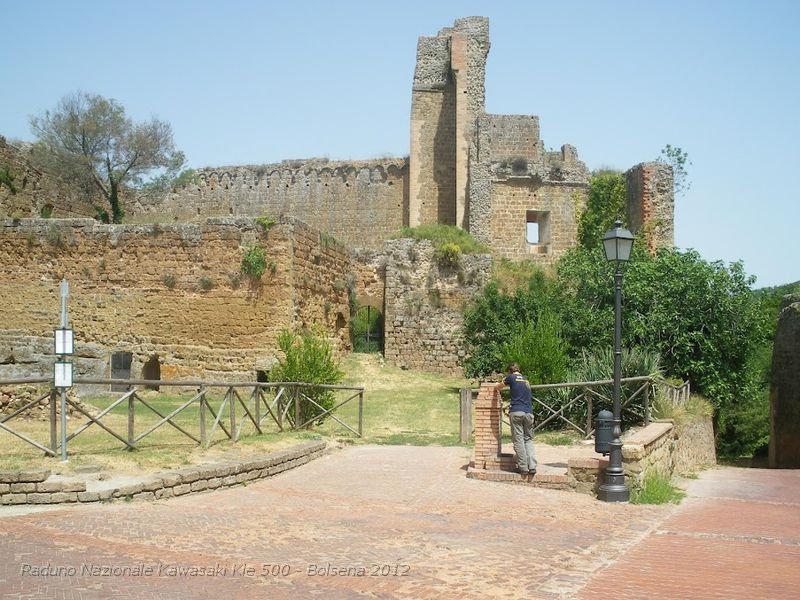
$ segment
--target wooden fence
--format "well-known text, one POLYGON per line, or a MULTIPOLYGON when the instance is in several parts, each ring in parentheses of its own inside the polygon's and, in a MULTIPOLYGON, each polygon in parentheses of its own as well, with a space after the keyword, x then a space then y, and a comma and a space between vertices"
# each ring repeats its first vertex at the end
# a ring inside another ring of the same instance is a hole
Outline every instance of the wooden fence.
MULTIPOLYGON (((96 414, 92 414, 71 398, 66 398, 67 406, 84 416, 88 421, 72 432, 64 432, 67 444, 95 424, 132 450, 140 441, 164 425, 169 425, 204 448, 209 446, 218 430, 233 442, 238 440, 245 425, 251 425, 257 434, 263 434, 264 422, 273 421, 279 431, 309 428, 324 419, 330 418, 359 437, 363 435, 363 387, 324 385, 291 382, 257 383, 76 378, 74 384, 85 386, 101 386, 102 391, 112 386, 125 386, 125 392, 96 414), (165 414, 140 394, 141 388, 169 387, 194 390, 192 397, 165 414), (126 406, 127 427, 125 432, 116 431, 102 420, 120 405, 126 406), (334 411, 358 397, 358 420, 352 426, 336 415, 334 411), (137 403, 157 416, 158 420, 143 431, 137 433, 137 403), (174 419, 190 407, 197 407, 197 422, 193 430, 174 419), (332 393, 332 406, 327 408, 318 402, 320 393, 332 393), (223 395, 216 406, 211 396, 212 389, 223 395)), ((0 417, 0 431, 6 431, 51 456, 55 456, 61 445, 58 434, 58 391, 50 386, 49 389, 9 414, 0 417), (8 422, 39 405, 46 399, 49 403, 49 446, 13 429, 8 422)), ((52 380, 44 378, 0 380, 2 386, 33 384, 52 384, 52 380)))

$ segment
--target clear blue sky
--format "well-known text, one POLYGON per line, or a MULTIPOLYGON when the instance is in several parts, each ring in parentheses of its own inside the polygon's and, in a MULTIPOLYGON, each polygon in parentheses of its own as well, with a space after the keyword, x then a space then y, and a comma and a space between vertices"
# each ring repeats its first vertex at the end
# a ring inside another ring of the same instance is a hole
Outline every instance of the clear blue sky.
POLYGON ((10 139, 32 140, 27 118, 54 107, 61 97, 77 90, 96 93, 121 101, 134 121, 154 116, 172 123, 176 143, 193 167, 268 163, 293 158, 363 159, 408 153, 411 87, 418 36, 435 34, 461 16, 489 16, 491 45, 486 76, 486 110, 494 114, 538 114, 546 147, 573 144, 589 168, 625 168, 655 158, 667 143, 684 148, 692 161, 690 191, 676 202, 676 245, 697 250, 708 260, 743 261, 747 272, 757 276, 756 288, 800 280, 800 202, 797 179, 800 163, 800 2, 793 0, 718 0, 624 1, 590 0, 481 2, 444 0, 306 2, 229 0, 218 2, 177 0, 91 1, 0 0, 0 134, 10 139))

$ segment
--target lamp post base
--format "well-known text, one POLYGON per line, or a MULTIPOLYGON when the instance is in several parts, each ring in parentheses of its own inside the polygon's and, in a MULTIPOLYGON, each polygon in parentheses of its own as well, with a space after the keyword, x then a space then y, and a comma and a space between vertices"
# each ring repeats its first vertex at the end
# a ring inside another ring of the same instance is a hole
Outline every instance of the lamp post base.
POLYGON ((628 502, 630 498, 630 491, 624 481, 624 474, 610 474, 606 472, 604 483, 598 488, 598 499, 602 501, 611 502, 628 502))

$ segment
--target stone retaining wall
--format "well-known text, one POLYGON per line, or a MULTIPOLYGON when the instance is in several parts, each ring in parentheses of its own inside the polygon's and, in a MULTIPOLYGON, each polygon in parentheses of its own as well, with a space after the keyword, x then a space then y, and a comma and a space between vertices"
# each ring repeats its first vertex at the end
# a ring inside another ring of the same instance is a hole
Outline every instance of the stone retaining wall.
MULTIPOLYGON (((716 463, 714 440, 711 417, 685 424, 675 425, 670 421, 655 422, 623 440, 622 457, 627 483, 631 489, 640 488, 647 473, 657 472, 669 477, 687 474, 716 463)), ((575 491, 592 494, 596 492, 603 479, 603 473, 608 464, 608 457, 571 459, 568 464, 568 473, 575 491)))
POLYGON ((321 456, 327 446, 324 441, 305 443, 287 450, 256 457, 240 462, 213 463, 193 466, 173 471, 144 476, 141 481, 117 487, 111 486, 104 489, 93 489, 84 481, 51 476, 50 470, 42 469, 14 472, 0 472, 0 505, 83 503, 92 502, 107 502, 119 500, 156 500, 180 496, 191 493, 228 487, 270 477, 278 473, 295 468, 321 456))

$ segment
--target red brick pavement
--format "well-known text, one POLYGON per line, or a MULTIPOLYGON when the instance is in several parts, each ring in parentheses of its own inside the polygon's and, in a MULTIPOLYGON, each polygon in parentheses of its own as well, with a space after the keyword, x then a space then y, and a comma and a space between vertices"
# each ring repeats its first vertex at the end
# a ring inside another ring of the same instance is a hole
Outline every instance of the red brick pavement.
POLYGON ((800 471, 725 468, 708 471, 688 486, 689 496, 672 516, 610 567, 598 573, 580 593, 579 598, 612 597, 618 599, 657 599, 708 598, 766 600, 797 599, 800 595, 800 471))
MULTIPOLYGON (((698 525, 714 523, 707 510, 720 500, 694 498, 679 508, 605 504, 580 494, 466 479, 464 470, 470 456, 467 449, 357 446, 333 453, 293 471, 244 487, 150 503, 77 506, 39 513, 0 518, 0 597, 5 598, 291 598, 484 598, 540 599, 614 597, 737 597, 697 595, 698 585, 669 588, 678 595, 656 595, 652 581, 675 581, 672 563, 679 562, 683 571, 708 562, 718 544, 738 545, 780 571, 777 577, 759 578, 756 566, 740 575, 750 583, 750 597, 778 597, 798 581, 788 563, 797 564, 798 543, 774 543, 782 528, 762 515, 752 531, 705 532, 698 525), (625 580, 624 595, 608 595, 609 576, 619 579, 648 571, 650 576, 625 580), (705 510, 692 525, 694 509, 705 510), (754 541, 766 531, 768 539, 754 541)), ((734 564, 734 553, 714 557, 715 565, 734 564)), ((769 506, 787 509, 782 518, 791 519, 791 508, 774 498, 769 506)))

